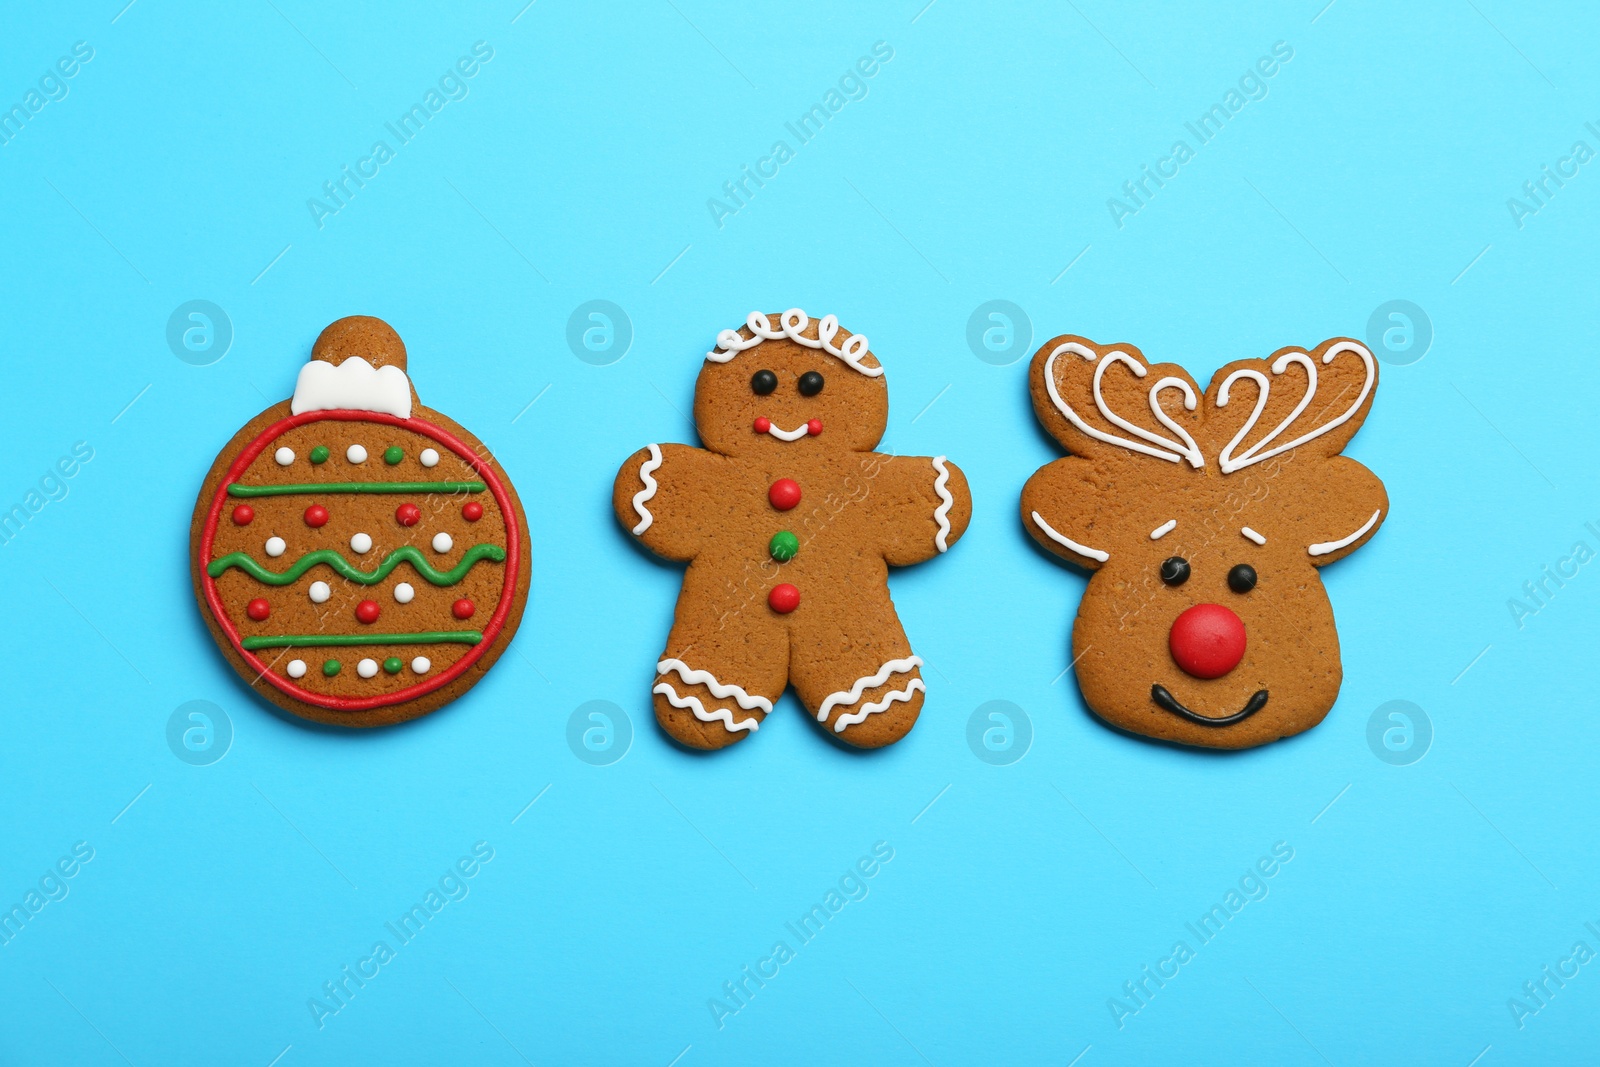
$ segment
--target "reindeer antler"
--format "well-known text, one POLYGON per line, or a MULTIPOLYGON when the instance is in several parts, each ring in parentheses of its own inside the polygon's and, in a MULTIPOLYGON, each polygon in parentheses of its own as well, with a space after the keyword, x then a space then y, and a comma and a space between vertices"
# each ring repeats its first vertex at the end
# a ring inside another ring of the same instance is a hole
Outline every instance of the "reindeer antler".
POLYGON ((1158 380, 1148 390, 1149 405, 1156 421, 1176 436, 1177 440, 1165 437, 1137 425, 1119 415, 1107 404, 1102 389, 1102 378, 1113 363, 1123 363, 1141 380, 1148 375, 1148 366, 1120 348, 1102 354, 1079 342, 1068 341, 1056 345, 1047 358, 1043 368, 1043 378, 1051 403, 1079 431, 1098 441, 1176 463, 1186 461, 1196 469, 1203 468, 1205 460, 1194 438, 1162 408, 1159 398, 1164 390, 1176 388, 1182 392, 1185 410, 1194 411, 1198 404, 1198 395, 1187 379, 1169 375, 1158 380), (1092 377, 1092 394, 1099 414, 1108 422, 1142 440, 1135 440, 1106 432, 1089 425, 1062 396, 1056 382, 1055 362, 1064 352, 1097 364, 1092 377))
POLYGON ((1357 396, 1343 412, 1331 420, 1319 423, 1287 443, 1267 448, 1297 422, 1316 396, 1319 380, 1317 366, 1311 355, 1301 350, 1284 352, 1271 362, 1270 369, 1275 380, 1292 364, 1303 367, 1308 378, 1305 393, 1287 416, 1266 435, 1236 456, 1235 451, 1256 426, 1269 401, 1273 381, 1260 371, 1249 367, 1236 369, 1223 378, 1215 394, 1215 407, 1220 410, 1228 405, 1233 384, 1244 377, 1256 382, 1257 394, 1255 406, 1243 425, 1218 455, 1218 465, 1223 474, 1227 474, 1294 449, 1345 424, 1361 410, 1371 393, 1376 380, 1376 367, 1371 352, 1358 342, 1345 340, 1332 343, 1321 356, 1321 363, 1326 366, 1341 354, 1354 353, 1364 364, 1364 379, 1357 396))

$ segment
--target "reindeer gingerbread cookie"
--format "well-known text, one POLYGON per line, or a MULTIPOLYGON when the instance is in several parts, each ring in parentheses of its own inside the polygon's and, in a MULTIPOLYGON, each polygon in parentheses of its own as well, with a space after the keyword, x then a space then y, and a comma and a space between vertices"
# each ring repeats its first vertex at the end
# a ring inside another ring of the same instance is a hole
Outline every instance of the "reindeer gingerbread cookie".
POLYGON ((698 749, 719 749, 754 734, 789 684, 828 734, 855 747, 877 748, 898 740, 911 730, 923 705, 925 682, 889 595, 887 568, 923 562, 949 549, 967 528, 972 506, 965 476, 944 457, 899 457, 873 451, 886 429, 888 402, 884 372, 864 335, 845 332, 832 315, 816 321, 797 308, 775 316, 751 312, 742 330, 723 330, 698 376, 693 416, 705 448, 651 444, 625 461, 615 481, 613 504, 619 520, 640 542, 660 556, 689 564, 653 689, 657 721, 677 741, 698 749))
POLYGON ((1239 360, 1219 369, 1202 397, 1188 374, 1174 364, 1149 365, 1138 350, 1067 335, 1051 339, 1034 356, 1029 377, 1033 404, 1041 424, 1071 455, 1035 472, 1021 494, 1021 520, 1039 545, 1093 573, 1079 607, 1073 634, 1073 662, 1088 707, 1108 723, 1134 733, 1195 746, 1237 750, 1304 732, 1323 720, 1336 698, 1343 677, 1334 616, 1317 570, 1354 552, 1373 537, 1389 511, 1381 481, 1361 464, 1339 454, 1364 422, 1373 402, 1379 372, 1371 352, 1355 341, 1338 337, 1309 351, 1285 347, 1268 359, 1239 360))

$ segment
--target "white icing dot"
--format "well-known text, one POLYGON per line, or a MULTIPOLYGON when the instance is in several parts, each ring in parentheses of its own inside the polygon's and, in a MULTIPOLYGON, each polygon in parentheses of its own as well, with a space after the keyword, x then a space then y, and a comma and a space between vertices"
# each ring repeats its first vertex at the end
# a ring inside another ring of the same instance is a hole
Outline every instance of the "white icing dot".
POLYGON ((265 550, 268 556, 276 558, 283 555, 286 551, 287 547, 284 539, 277 536, 273 536, 268 539, 265 544, 265 550))
POLYGON ((365 678, 371 678, 376 676, 380 667, 375 659, 367 658, 361 659, 357 666, 357 672, 360 677, 365 678))
POLYGON ((445 532, 439 532, 432 538, 432 546, 434 550, 439 553, 444 553, 450 551, 453 546, 453 540, 449 534, 445 532))
POLYGON ((398 603, 403 604, 409 603, 413 600, 415 593, 413 587, 408 583, 402 582, 395 587, 393 592, 394 598, 398 603))
POLYGON ((351 549, 359 554, 363 554, 371 550, 372 546, 372 538, 367 534, 363 532, 359 532, 351 537, 350 542, 351 549))
POLYGON ((347 459, 350 463, 357 464, 365 462, 367 458, 367 451, 361 444, 353 444, 348 447, 346 454, 347 459))
POLYGON ((324 603, 331 598, 331 588, 325 581, 315 581, 308 590, 309 597, 312 602, 318 604, 324 603))
POLYGON ((276 450, 274 457, 275 461, 281 466, 290 466, 295 460, 296 456, 294 451, 287 447, 281 447, 276 450))
POLYGON ((411 668, 413 672, 420 675, 428 672, 431 668, 431 661, 426 657, 418 656, 411 661, 411 668))
POLYGON ((294 659, 289 662, 286 669, 289 677, 294 679, 298 679, 304 676, 307 672, 307 665, 302 659, 294 659))
POLYGON ((420 461, 424 467, 432 468, 438 464, 440 459, 439 453, 434 448, 427 448, 422 450, 419 456, 420 461))

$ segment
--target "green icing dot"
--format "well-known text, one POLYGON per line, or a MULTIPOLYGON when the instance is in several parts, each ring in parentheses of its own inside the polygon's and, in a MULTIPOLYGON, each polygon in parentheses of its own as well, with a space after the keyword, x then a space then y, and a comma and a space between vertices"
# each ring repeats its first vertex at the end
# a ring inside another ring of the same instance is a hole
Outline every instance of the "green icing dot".
POLYGON ((341 666, 340 662, 335 659, 329 659, 323 663, 322 670, 324 675, 331 678, 335 676, 340 672, 341 666))
POLYGON ((390 446, 385 451, 383 456, 385 463, 392 466, 400 463, 404 457, 404 450, 399 446, 390 446))
POLYGON ((798 539, 792 532, 782 531, 773 536, 769 544, 769 552, 772 558, 780 562, 786 562, 792 559, 798 553, 800 545, 798 539))
POLYGON ((330 451, 328 447, 319 445, 313 448, 309 455, 310 461, 314 464, 320 464, 326 462, 330 455, 330 451))
POLYGON ((403 667, 403 661, 398 657, 389 657, 384 661, 383 666, 384 670, 391 675, 399 673, 403 667))

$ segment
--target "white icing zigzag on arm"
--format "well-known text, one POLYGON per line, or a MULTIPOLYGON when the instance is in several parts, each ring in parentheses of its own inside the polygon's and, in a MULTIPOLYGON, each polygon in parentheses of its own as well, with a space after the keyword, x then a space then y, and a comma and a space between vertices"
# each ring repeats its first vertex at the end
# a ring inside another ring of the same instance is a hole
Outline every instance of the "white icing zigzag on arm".
POLYGON ((847 727, 862 722, 870 715, 884 711, 893 704, 899 702, 909 702, 917 691, 926 692, 925 683, 919 678, 913 680, 903 689, 890 692, 880 701, 866 704, 858 712, 842 714, 834 721, 833 730, 837 733, 843 732, 847 727))
POLYGON ((1303 412, 1313 399, 1318 385, 1318 375, 1314 361, 1305 352, 1291 352, 1279 357, 1270 367, 1274 376, 1281 375, 1291 362, 1303 366, 1309 375, 1306 393, 1290 414, 1262 439, 1235 459, 1233 452, 1255 426, 1266 405, 1271 388, 1269 379, 1258 371, 1248 368, 1237 370, 1226 378, 1219 389, 1216 404, 1219 409, 1227 406, 1231 384, 1238 378, 1247 377, 1257 382, 1258 394, 1256 404, 1244 425, 1219 455, 1219 467, 1224 475, 1291 450, 1344 424, 1358 411, 1371 392, 1376 375, 1375 363, 1369 350, 1356 342, 1346 341, 1333 345, 1320 360, 1325 366, 1342 353, 1353 352, 1363 360, 1366 379, 1353 403, 1338 417, 1313 429, 1289 442, 1266 451, 1260 451, 1279 437, 1303 412))
POLYGON ((747 710, 757 709, 769 714, 773 711, 773 704, 764 697, 751 695, 739 685, 721 683, 708 671, 691 669, 682 660, 674 658, 663 658, 657 665, 658 673, 663 674, 675 672, 688 684, 702 684, 718 699, 734 698, 741 707, 747 710))
POLYGON ((943 502, 934 512, 934 517, 939 529, 935 539, 937 550, 942 553, 948 551, 948 537, 952 528, 948 515, 954 503, 954 498, 948 489, 949 473, 946 463, 947 456, 942 455, 933 458, 932 465, 938 472, 934 487, 936 493, 943 502))
POLYGON ((904 658, 888 660, 876 674, 859 678, 850 690, 836 692, 827 697, 820 706, 816 714, 817 722, 826 722, 829 711, 837 705, 850 706, 859 701, 866 689, 884 684, 892 674, 904 673, 921 666, 923 662, 920 657, 913 654, 904 658))
POLYGON ((665 682, 660 682, 651 691, 656 694, 664 695, 673 707, 690 709, 696 718, 703 722, 722 722, 729 732, 747 731, 755 731, 759 729, 759 722, 753 717, 747 718, 735 723, 730 710, 725 708, 710 712, 706 711, 699 699, 692 695, 681 699, 671 685, 665 682))
POLYGON ((1199 402, 1192 387, 1183 379, 1168 377, 1157 381, 1149 391, 1150 405, 1158 421, 1181 438, 1181 442, 1167 439, 1131 423, 1112 412, 1106 404, 1101 391, 1101 380, 1106 369, 1114 362, 1125 363, 1140 378, 1144 378, 1149 371, 1125 352, 1117 349, 1102 358, 1085 346, 1076 342, 1065 342, 1052 351, 1045 364, 1044 375, 1047 392, 1056 408, 1080 431, 1097 440, 1175 463, 1186 460, 1196 469, 1204 467, 1204 458, 1193 438, 1162 409, 1158 401, 1160 392, 1169 388, 1182 389, 1186 410, 1194 410, 1199 402), (1054 362, 1064 351, 1098 363, 1093 380, 1093 395, 1100 412, 1109 422, 1163 448, 1153 448, 1141 442, 1107 433, 1089 426, 1061 396, 1054 377, 1054 362))
POLYGON ((639 470, 639 476, 646 488, 635 494, 632 499, 632 505, 641 519, 630 531, 636 536, 645 532, 653 524, 653 514, 643 505, 655 496, 658 486, 656 480, 650 475, 663 464, 663 455, 658 444, 653 443, 648 446, 649 458, 641 463, 639 470))
POLYGON ((868 351, 868 338, 862 334, 854 334, 840 347, 832 343, 840 328, 836 316, 827 315, 818 322, 818 339, 806 338, 804 333, 811 321, 807 313, 798 308, 792 308, 780 315, 780 327, 774 330, 768 315, 756 311, 750 312, 745 325, 753 335, 746 340, 733 328, 718 333, 717 348, 707 353, 706 359, 711 362, 726 363, 739 353, 755 347, 764 341, 787 338, 805 347, 822 350, 838 358, 857 371, 869 377, 879 377, 884 373, 882 367, 868 367, 861 363, 868 351))

